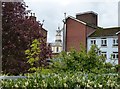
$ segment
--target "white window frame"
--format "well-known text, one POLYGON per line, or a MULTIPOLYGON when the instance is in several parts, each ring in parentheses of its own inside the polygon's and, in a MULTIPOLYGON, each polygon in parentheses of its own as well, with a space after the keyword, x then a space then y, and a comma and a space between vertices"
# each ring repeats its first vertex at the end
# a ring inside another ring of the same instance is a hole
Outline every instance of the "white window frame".
POLYGON ((118 52, 113 52, 112 55, 112 59, 118 60, 118 52))
POLYGON ((92 39, 90 40, 91 44, 91 45, 95 45, 96 43, 96 39, 92 39))
POLYGON ((106 59, 107 57, 107 52, 101 52, 101 56, 102 54, 106 59))
POLYGON ((118 46, 118 38, 113 38, 113 46, 118 46))
POLYGON ((105 38, 101 38, 101 46, 107 46, 107 39, 105 38))

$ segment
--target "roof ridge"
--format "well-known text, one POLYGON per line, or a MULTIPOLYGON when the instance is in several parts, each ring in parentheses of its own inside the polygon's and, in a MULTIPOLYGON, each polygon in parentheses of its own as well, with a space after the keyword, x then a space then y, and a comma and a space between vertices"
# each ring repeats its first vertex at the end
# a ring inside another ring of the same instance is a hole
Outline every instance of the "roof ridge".
POLYGON ((81 23, 85 25, 87 24, 87 23, 77 19, 74 17, 69 15, 69 16, 66 17, 66 19, 70 18, 76 20, 76 21, 81 23))
POLYGON ((120 26, 116 27, 114 27, 102 28, 106 30, 107 29, 116 29, 120 28, 120 26))

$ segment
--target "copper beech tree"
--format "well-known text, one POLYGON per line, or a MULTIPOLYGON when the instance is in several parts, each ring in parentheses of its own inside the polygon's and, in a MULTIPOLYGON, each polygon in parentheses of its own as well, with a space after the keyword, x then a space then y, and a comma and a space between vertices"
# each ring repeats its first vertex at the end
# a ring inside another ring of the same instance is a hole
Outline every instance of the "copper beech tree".
POLYGON ((3 73, 8 73, 18 75, 16 74, 24 73, 28 72, 28 70, 30 66, 27 62, 27 59, 25 54, 25 50, 30 48, 30 44, 31 45, 33 40, 35 39, 39 39, 40 43, 41 43, 40 47, 39 47, 41 51, 39 55, 40 55, 41 61, 39 61, 40 63, 38 64, 46 65, 46 59, 51 56, 51 51, 49 47, 47 47, 46 43, 46 39, 47 39, 44 33, 48 33, 42 28, 42 24, 40 22, 36 21, 36 17, 34 16, 29 16, 27 15, 31 12, 30 11, 25 9, 29 6, 26 6, 25 2, 2 2, 2 37, 2 55, 3 53, 2 60, 2 67, 3 73), (42 62, 40 62, 43 61, 44 59, 44 63, 42 62))

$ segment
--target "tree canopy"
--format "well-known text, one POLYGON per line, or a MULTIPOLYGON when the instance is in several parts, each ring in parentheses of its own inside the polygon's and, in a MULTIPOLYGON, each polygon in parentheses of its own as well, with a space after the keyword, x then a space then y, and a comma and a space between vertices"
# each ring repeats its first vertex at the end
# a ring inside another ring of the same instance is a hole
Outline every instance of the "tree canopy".
POLYGON ((24 73, 28 71, 29 65, 26 63, 27 61, 26 57, 25 52, 26 49, 30 48, 30 44, 31 45, 33 40, 38 38, 41 43, 40 47, 39 48, 41 49, 41 53, 40 55, 44 61, 48 56, 48 55, 50 52, 49 48, 46 45, 46 39, 47 39, 45 35, 44 35, 42 30, 45 30, 42 27, 41 23, 40 23, 37 21, 35 16, 28 16, 28 15, 30 12, 30 10, 26 10, 26 8, 29 6, 26 6, 25 2, 2 2, 2 29, 3 27, 2 34, 2 51, 3 57, 2 55, 3 72, 6 73, 10 73, 15 74, 24 73))

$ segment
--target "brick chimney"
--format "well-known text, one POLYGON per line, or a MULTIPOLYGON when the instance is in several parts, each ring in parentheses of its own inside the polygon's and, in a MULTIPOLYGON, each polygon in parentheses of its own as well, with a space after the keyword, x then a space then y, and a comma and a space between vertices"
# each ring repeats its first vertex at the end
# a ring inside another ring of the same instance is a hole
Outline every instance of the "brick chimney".
POLYGON ((99 24, 97 22, 98 18, 98 14, 92 11, 88 11, 88 12, 81 13, 77 13, 76 15, 76 19, 80 20, 89 24, 90 25, 97 26, 99 24))
POLYGON ((35 13, 31 13, 31 16, 28 18, 34 21, 36 21, 35 13))

